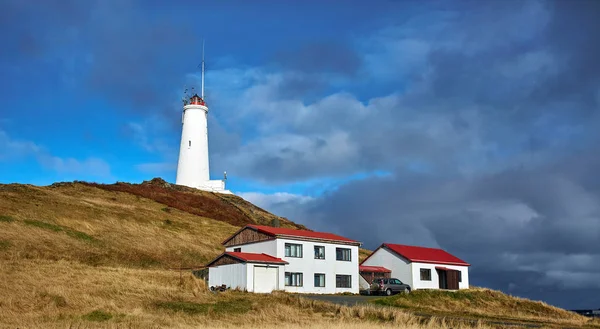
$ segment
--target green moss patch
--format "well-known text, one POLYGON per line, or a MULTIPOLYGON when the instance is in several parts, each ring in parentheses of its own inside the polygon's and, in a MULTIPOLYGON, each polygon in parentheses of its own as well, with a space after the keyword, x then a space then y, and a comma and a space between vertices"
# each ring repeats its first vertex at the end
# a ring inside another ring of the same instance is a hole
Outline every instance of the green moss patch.
POLYGON ((169 310, 175 312, 181 312, 192 315, 205 314, 243 314, 248 312, 252 309, 252 305, 249 300, 239 299, 238 300, 222 301, 215 303, 199 303, 180 301, 164 301, 155 303, 154 306, 160 309, 169 310))
POLYGON ((66 227, 36 220, 26 220, 23 222, 27 225, 33 226, 44 229, 56 232, 65 232, 69 236, 76 239, 88 242, 92 242, 96 240, 89 235, 83 232, 79 231, 66 227))
POLYGON ((88 321, 99 322, 107 321, 113 318, 113 315, 107 312, 105 312, 100 310, 96 310, 82 316, 83 319, 88 321))
POLYGON ((63 228, 60 226, 36 220, 26 220, 23 222, 27 225, 28 225, 57 232, 63 231, 63 228))
POLYGON ((65 232, 71 237, 81 240, 90 242, 95 241, 95 239, 89 235, 83 232, 78 231, 69 229, 66 229, 65 232))
POLYGON ((0 240, 0 251, 4 251, 9 249, 12 245, 12 243, 10 241, 6 240, 0 240))
POLYGON ((6 222, 8 223, 13 222, 16 220, 13 217, 5 215, 0 215, 0 222, 6 222))

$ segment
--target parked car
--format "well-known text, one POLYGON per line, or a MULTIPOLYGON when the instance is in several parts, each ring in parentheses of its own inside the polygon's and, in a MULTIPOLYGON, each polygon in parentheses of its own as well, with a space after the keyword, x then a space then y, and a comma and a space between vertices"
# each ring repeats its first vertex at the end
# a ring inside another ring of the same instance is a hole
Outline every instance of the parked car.
POLYGON ((395 293, 410 293, 411 289, 410 285, 405 284, 398 279, 394 278, 379 278, 372 281, 369 292, 371 294, 384 294, 389 296, 395 293))

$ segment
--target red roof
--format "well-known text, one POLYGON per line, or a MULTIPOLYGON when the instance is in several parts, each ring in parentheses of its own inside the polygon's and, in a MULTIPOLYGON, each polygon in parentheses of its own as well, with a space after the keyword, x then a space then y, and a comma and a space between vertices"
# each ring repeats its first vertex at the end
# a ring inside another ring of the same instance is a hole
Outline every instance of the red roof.
POLYGON ((236 252, 225 252, 225 254, 239 259, 243 261, 250 262, 274 263, 278 263, 287 264, 287 262, 283 260, 264 253, 256 253, 236 252))
POLYGON ((337 235, 330 233, 320 232, 316 232, 305 230, 301 230, 286 228, 272 227, 268 226, 250 225, 245 226, 255 229, 260 232, 273 236, 297 237, 304 238, 309 238, 327 240, 341 242, 351 243, 356 244, 360 244, 360 242, 337 235))
POLYGON ((376 266, 366 266, 360 265, 359 267, 359 271, 362 272, 370 272, 387 273, 391 273, 391 270, 388 269, 384 267, 376 266))
POLYGON ((283 260, 264 253, 257 253, 235 252, 225 252, 220 255, 212 261, 205 266, 209 267, 218 260, 224 256, 230 256, 239 260, 243 262, 257 263, 278 264, 289 264, 283 260))
POLYGON ((385 243, 379 248, 383 247, 388 249, 412 262, 430 263, 451 265, 470 266, 468 263, 460 259, 441 249, 413 246, 394 244, 385 243))

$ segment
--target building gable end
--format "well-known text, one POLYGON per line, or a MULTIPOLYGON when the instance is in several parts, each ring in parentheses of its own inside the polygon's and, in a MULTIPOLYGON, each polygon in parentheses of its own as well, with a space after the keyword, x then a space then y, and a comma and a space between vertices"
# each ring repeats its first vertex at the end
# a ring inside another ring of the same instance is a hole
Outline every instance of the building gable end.
POLYGON ((224 265, 228 265, 233 264, 243 263, 245 262, 241 260, 226 254, 222 254, 222 255, 218 257, 206 266, 209 267, 224 265))
POLYGON ((274 239, 274 237, 265 233, 259 232, 256 230, 249 227, 245 227, 226 240, 223 244, 225 247, 229 247, 239 245, 264 241, 270 240, 274 239))

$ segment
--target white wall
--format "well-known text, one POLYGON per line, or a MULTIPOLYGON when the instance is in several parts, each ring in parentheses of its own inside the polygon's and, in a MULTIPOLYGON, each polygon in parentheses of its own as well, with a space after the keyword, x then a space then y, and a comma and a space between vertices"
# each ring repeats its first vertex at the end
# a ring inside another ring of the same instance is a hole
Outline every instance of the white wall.
POLYGON ((395 254, 383 248, 379 248, 361 265, 368 266, 379 266, 384 267, 391 270, 391 277, 396 278, 403 282, 409 284, 414 290, 413 276, 409 262, 403 258, 399 257, 395 254))
POLYGON ((455 270, 462 271, 462 280, 459 284, 459 289, 468 289, 469 287, 468 266, 462 266, 438 264, 418 263, 416 262, 411 264, 411 269, 414 280, 412 285, 413 289, 439 289, 439 276, 435 268, 436 267, 443 267, 455 270), (420 269, 431 269, 431 281, 420 281, 420 269))
POLYGON ((256 253, 264 253, 270 255, 274 257, 278 257, 277 254, 277 245, 276 240, 270 240, 248 244, 229 247, 225 247, 227 252, 233 252, 235 248, 241 248, 241 252, 256 253))
POLYGON ((283 259, 289 263, 280 274, 280 285, 285 291, 303 293, 326 293, 330 294, 347 292, 359 294, 359 274, 358 267, 359 259, 357 246, 294 240, 288 239, 275 239, 277 250, 274 256, 283 259), (285 286, 285 272, 298 272, 303 273, 303 287, 285 286), (303 258, 285 257, 285 243, 299 244, 303 245, 303 258), (351 261, 336 261, 336 247, 351 249, 351 261), (351 275, 351 288, 336 288, 336 275, 351 275), (314 287, 314 273, 325 273, 325 287, 314 287), (314 259, 314 246, 325 246, 325 259, 314 259))
MULTIPOLYGON (((224 284, 233 289, 237 288, 242 290, 246 290, 248 286, 247 284, 248 280, 248 268, 253 269, 251 266, 247 266, 247 264, 242 263, 240 264, 231 264, 218 266, 209 268, 209 287, 215 286, 219 286, 224 284)), ((251 284, 250 287, 254 287, 251 284)))

